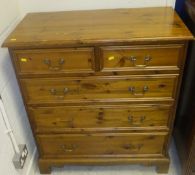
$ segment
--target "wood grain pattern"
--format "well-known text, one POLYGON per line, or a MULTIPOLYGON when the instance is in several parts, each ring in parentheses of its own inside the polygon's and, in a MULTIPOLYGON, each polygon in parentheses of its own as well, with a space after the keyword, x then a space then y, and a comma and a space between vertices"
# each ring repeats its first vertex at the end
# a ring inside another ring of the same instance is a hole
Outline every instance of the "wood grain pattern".
POLYGON ((156 130, 167 130, 169 120, 172 114, 172 106, 168 105, 158 105, 155 104, 151 105, 120 105, 108 106, 110 105, 97 106, 91 105, 93 106, 77 106, 39 107, 33 107, 29 108, 31 118, 33 122, 35 133, 62 133, 88 132, 86 131, 103 132, 123 131, 138 130, 147 130, 151 129, 156 130))
POLYGON ((166 136, 166 133, 126 133, 122 134, 79 134, 57 135, 36 135, 39 145, 41 145, 41 157, 68 157, 70 156, 81 157, 89 156, 94 157, 98 156, 107 157, 146 157, 150 157, 149 154, 153 157, 163 157, 163 147, 166 136))
POLYGON ((171 7, 166 7, 168 8, 160 7, 158 8, 131 9, 101 10, 60 12, 30 13, 25 18, 17 27, 6 40, 3 45, 5 47, 10 47, 14 48, 19 47, 34 47, 38 48, 45 47, 51 47, 71 45, 94 44, 104 44, 110 42, 117 43, 141 41, 168 40, 188 40, 194 38, 171 7))
POLYGON ((117 46, 103 47, 101 49, 101 56, 102 54, 101 63, 102 61, 101 66, 103 72, 114 71, 133 71, 137 69, 141 70, 144 69, 148 70, 153 69, 158 70, 162 69, 167 70, 165 69, 172 70, 177 70, 180 68, 181 64, 182 57, 181 56, 183 52, 183 45, 165 45, 157 46, 147 45, 139 46, 141 45, 136 45, 134 46, 120 46, 122 47, 117 46))
POLYGON ((72 48, 70 49, 51 49, 29 50, 18 50, 13 53, 15 56, 15 60, 19 74, 45 74, 72 73, 89 73, 94 72, 95 67, 94 54, 93 48, 72 48))
POLYGON ((175 88, 177 85, 177 75, 171 75, 167 76, 134 76, 96 77, 87 77, 80 79, 75 78, 65 79, 61 78, 51 79, 23 79, 21 80, 25 95, 28 103, 45 103, 69 101, 87 100, 91 101, 101 99, 114 99, 119 98, 123 99, 127 98, 135 100, 142 98, 146 99, 149 98, 174 98, 175 94, 174 95, 175 88), (130 89, 134 87, 134 91, 130 89), (146 90, 143 89, 147 86, 146 90))
MULTIPOLYGON (((103 157, 105 158, 99 157, 92 157, 82 158, 76 157, 78 158, 72 157, 74 158, 69 157, 67 158, 62 158, 58 159, 52 158, 39 158, 39 164, 40 170, 42 174, 47 174, 51 173, 51 167, 54 166, 58 167, 62 167, 65 165, 63 164, 70 165, 105 165, 103 166, 112 165, 116 165, 120 164, 125 165, 134 164, 138 164, 147 166, 151 166, 155 165, 157 168, 156 167, 157 172, 161 171, 162 174, 162 168, 163 170, 168 169, 163 167, 170 165, 168 164, 170 163, 170 159, 166 157, 162 157, 154 158, 150 157, 146 158, 138 157, 103 157)), ((165 174, 169 172, 163 172, 165 174)))
POLYGON ((93 165, 102 165, 138 163, 146 165, 155 165, 158 173, 167 173, 169 168, 169 158, 168 149, 170 141, 183 71, 188 43, 193 37, 172 8, 159 8, 129 9, 60 12, 32 13, 27 15, 5 41, 2 46, 8 46, 16 73, 40 155, 39 160, 40 173, 51 173, 51 166, 62 166, 66 164, 93 165), (128 57, 133 58, 131 63, 122 57, 128 57))

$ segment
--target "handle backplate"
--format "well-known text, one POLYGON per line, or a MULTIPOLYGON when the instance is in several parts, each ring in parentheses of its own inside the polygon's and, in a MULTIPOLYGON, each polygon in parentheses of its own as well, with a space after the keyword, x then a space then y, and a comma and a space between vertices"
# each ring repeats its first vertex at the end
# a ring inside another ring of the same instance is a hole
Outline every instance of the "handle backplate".
POLYGON ((149 88, 146 84, 143 88, 141 93, 137 93, 136 90, 137 89, 133 86, 130 86, 128 89, 128 90, 132 95, 137 96, 142 96, 147 92, 149 91, 149 88))
POLYGON ((46 58, 45 58, 43 62, 45 63, 43 64, 46 64, 48 66, 49 70, 54 71, 58 71, 62 69, 62 66, 65 62, 66 61, 62 58, 59 59, 58 64, 57 66, 54 66, 53 67, 52 62, 50 59, 46 58))
POLYGON ((149 63, 152 59, 153 58, 149 55, 148 55, 144 57, 144 63, 142 64, 136 64, 137 60, 138 59, 134 56, 130 56, 129 59, 132 63, 134 67, 143 68, 143 67, 147 67, 149 63))

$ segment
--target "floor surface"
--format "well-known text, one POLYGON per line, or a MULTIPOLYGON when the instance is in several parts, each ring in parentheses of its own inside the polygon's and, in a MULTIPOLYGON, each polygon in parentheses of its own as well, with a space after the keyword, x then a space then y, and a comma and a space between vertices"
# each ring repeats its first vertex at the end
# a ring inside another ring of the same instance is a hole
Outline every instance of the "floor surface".
MULTIPOLYGON (((136 165, 126 165, 122 166, 65 166, 62 168, 53 168, 52 171, 51 175, 157 175, 157 173, 155 171, 155 167, 148 167, 136 165)), ((180 170, 180 166, 176 150, 174 144, 171 144, 170 152, 171 162, 169 171, 168 175, 181 175, 180 170)), ((39 171, 38 169, 36 175, 40 175, 39 171)))

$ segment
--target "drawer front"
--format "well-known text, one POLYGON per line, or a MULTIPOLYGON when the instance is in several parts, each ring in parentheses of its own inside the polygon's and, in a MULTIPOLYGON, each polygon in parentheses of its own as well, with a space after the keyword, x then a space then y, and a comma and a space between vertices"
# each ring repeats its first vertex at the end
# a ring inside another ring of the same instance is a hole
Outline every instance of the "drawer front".
POLYGON ((105 131, 139 129, 168 129, 168 120, 172 110, 171 106, 167 105, 140 105, 122 106, 118 105, 116 106, 81 106, 47 107, 33 107, 29 108, 31 118, 34 126, 37 133, 63 133, 64 131, 68 132, 85 131, 101 131, 99 130, 105 131))
POLYGON ((177 76, 173 76, 169 75, 170 76, 136 77, 129 76, 115 77, 88 77, 80 79, 75 78, 65 79, 21 79, 23 89, 28 103, 36 103, 72 101, 76 100, 85 101, 92 101, 110 99, 116 99, 117 101, 127 99, 131 100, 151 98, 173 98, 177 80, 177 76))
POLYGON ((180 66, 181 62, 183 58, 183 45, 170 45, 172 46, 166 45, 168 46, 146 46, 120 47, 102 47, 101 50, 101 65, 102 71, 123 71, 132 70, 139 69, 137 70, 143 69, 147 69, 145 70, 152 69, 159 69, 178 70, 180 66))
POLYGON ((94 52, 92 48, 76 48, 74 49, 52 49, 30 50, 19 50, 14 52, 15 57, 14 57, 19 74, 45 74, 64 73, 69 73, 90 72, 94 72, 95 67, 94 62, 94 52))
POLYGON ((40 150, 41 157, 60 157, 67 156, 65 157, 74 156, 78 157, 81 156, 100 156, 109 157, 121 156, 132 157, 149 156, 153 157, 157 156, 157 157, 161 156, 163 152, 163 148, 165 141, 166 137, 166 133, 156 133, 158 134, 150 133, 125 133, 121 134, 84 134, 50 135, 36 135, 40 150))

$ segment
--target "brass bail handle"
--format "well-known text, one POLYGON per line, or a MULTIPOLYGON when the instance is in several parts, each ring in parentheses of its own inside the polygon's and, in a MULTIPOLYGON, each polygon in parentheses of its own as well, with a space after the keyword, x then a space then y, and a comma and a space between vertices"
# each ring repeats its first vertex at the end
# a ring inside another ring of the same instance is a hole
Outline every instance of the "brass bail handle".
POLYGON ((75 144, 72 144, 68 145, 61 145, 62 150, 66 152, 73 152, 77 147, 77 145, 75 144))
POLYGON ((62 69, 62 66, 65 62, 66 61, 62 58, 60 58, 58 62, 58 66, 54 66, 52 65, 52 61, 50 59, 46 58, 44 60, 44 64, 46 64, 51 71, 58 71, 62 69))
POLYGON ((136 88, 133 86, 129 87, 129 89, 128 89, 131 94, 135 96, 142 96, 147 92, 149 91, 149 87, 146 85, 145 85, 142 90, 142 93, 136 93, 136 88))
MULTIPOLYGON (((130 115, 128 117, 128 122, 131 124, 136 124, 134 120, 134 116, 130 115)), ((141 124, 145 121, 146 117, 147 116, 142 115, 144 116, 140 116, 139 119, 139 124, 141 124)))
POLYGON ((145 64, 141 65, 136 64, 137 58, 134 56, 130 56, 129 60, 133 63, 133 66, 142 68, 143 67, 147 67, 149 63, 152 59, 153 58, 149 55, 148 55, 144 57, 144 63, 145 64))
POLYGON ((63 93, 61 94, 65 95, 69 92, 69 88, 65 87, 62 91, 60 90, 54 89, 56 88, 51 88, 50 91, 51 95, 58 96, 59 96, 59 94, 63 93))

